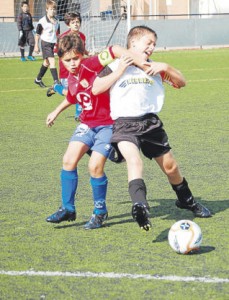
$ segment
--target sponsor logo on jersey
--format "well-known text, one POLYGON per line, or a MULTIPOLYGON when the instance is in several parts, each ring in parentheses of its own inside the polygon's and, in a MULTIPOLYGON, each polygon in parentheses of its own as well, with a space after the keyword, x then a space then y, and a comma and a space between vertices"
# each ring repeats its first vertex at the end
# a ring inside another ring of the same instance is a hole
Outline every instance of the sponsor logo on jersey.
POLYGON ((131 78, 127 80, 124 80, 119 86, 123 88, 124 88, 129 85, 144 84, 146 84, 152 86, 154 84, 154 80, 153 79, 145 78, 131 78))
POLYGON ((81 86, 85 88, 88 88, 89 86, 89 82, 85 79, 84 79, 80 81, 81 86))

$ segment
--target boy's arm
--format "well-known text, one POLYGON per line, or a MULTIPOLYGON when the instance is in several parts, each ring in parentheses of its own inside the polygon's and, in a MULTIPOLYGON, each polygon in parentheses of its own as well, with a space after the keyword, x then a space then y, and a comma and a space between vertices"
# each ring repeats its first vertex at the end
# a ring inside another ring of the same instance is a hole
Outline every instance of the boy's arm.
POLYGON ((106 91, 120 78, 126 69, 129 65, 133 64, 133 60, 131 57, 122 55, 120 59, 118 68, 113 72, 112 72, 108 66, 105 70, 101 72, 102 74, 103 72, 102 77, 97 76, 93 83, 92 92, 95 95, 97 95, 106 91))
POLYGON ((43 29, 42 24, 38 23, 36 28, 35 41, 34 52, 39 53, 40 51, 39 44, 40 36, 42 33, 43 29))
POLYGON ((151 75, 155 75, 159 73, 160 73, 163 81, 177 88, 180 88, 185 86, 186 85, 186 81, 184 77, 181 72, 170 65, 165 63, 157 62, 146 62, 148 63, 143 63, 148 66, 148 70, 144 71, 148 74, 151 75))
POLYGON ((61 102, 61 104, 60 105, 56 107, 56 109, 47 116, 46 123, 47 126, 50 127, 55 124, 54 123, 55 119, 57 118, 59 114, 67 108, 72 105, 70 102, 68 102, 66 98, 61 102))
POLYGON ((35 34, 35 40, 34 53, 35 51, 38 55, 40 51, 39 45, 40 35, 39 34, 35 34))

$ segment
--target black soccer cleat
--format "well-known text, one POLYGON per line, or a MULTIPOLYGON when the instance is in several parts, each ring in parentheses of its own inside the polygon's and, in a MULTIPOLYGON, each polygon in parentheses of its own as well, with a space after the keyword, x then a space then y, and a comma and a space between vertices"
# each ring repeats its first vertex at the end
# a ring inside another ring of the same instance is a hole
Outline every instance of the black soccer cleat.
POLYGON ((180 202, 182 201, 176 200, 176 202, 175 203, 178 208, 185 209, 192 211, 195 216, 195 217, 206 218, 207 218, 212 216, 210 211, 205 207, 201 204, 197 202, 191 197, 192 198, 188 199, 186 203, 180 202))
POLYGON ((148 230, 152 227, 151 223, 149 219, 149 212, 147 208, 144 204, 140 203, 135 203, 132 207, 132 215, 133 219, 137 222, 140 228, 145 230, 146 231, 150 231, 148 230))
POLYGON ((58 211, 51 215, 46 219, 47 222, 54 223, 59 223, 63 221, 75 221, 76 217, 76 212, 70 212, 68 211, 64 208, 60 207, 58 211))
POLYGON ((49 97, 50 97, 55 94, 55 92, 53 88, 54 87, 50 87, 50 89, 49 87, 46 94, 48 98, 49 97))
POLYGON ((39 80, 35 79, 34 83, 38 85, 42 88, 46 88, 47 86, 41 81, 43 80, 39 80))

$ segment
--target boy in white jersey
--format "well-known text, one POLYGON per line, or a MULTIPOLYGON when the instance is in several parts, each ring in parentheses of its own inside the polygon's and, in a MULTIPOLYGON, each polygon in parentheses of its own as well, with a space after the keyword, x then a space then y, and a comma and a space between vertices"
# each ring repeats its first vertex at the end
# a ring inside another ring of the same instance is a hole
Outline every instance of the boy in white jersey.
POLYGON ((46 5, 46 15, 39 20, 37 26, 36 30, 35 43, 34 52, 39 53, 40 51, 39 45, 39 41, 41 38, 41 43, 42 55, 44 60, 37 76, 34 82, 36 84, 42 88, 44 88, 47 86, 43 83, 42 79, 50 66, 51 74, 53 78, 54 84, 59 83, 58 74, 57 69, 55 65, 54 48, 57 41, 57 35, 59 34, 60 28, 58 21, 55 16, 56 12, 56 8, 57 6, 55 1, 51 0, 47 0, 46 5))
POLYGON ((126 160, 128 172, 129 192, 133 204, 132 209, 133 219, 138 223, 141 228, 147 231, 150 229, 151 225, 149 218, 149 207, 146 197, 146 187, 143 178, 143 163, 140 154, 140 149, 147 158, 155 160, 162 170, 167 176, 170 183, 177 196, 176 206, 180 208, 191 210, 196 217, 211 217, 210 211, 195 200, 184 177, 182 176, 177 163, 172 153, 168 140, 168 136, 163 128, 163 124, 157 115, 161 111, 164 101, 164 92, 163 81, 176 88, 180 88, 185 86, 185 80, 182 74, 177 70, 171 66, 165 63, 148 61, 156 45, 157 35, 155 31, 145 26, 138 26, 131 29, 128 35, 127 43, 127 47, 146 63, 150 68, 145 72, 133 65, 130 57, 126 56, 110 64, 94 82, 93 89, 94 94, 102 92, 106 89, 110 89, 110 96, 111 116, 114 121, 113 134, 111 141, 112 145, 120 150, 120 154, 126 160))

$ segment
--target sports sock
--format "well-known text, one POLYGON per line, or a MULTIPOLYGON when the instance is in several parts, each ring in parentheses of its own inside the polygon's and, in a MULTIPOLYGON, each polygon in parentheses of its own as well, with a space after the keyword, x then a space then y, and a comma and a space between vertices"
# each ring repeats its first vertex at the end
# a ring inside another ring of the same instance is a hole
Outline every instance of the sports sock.
POLYGON ((58 76, 57 69, 55 68, 50 68, 50 69, 54 82, 57 81, 58 81, 58 76))
POLYGON ((106 176, 105 173, 103 177, 97 178, 92 177, 91 176, 90 181, 92 188, 93 197, 94 203, 94 209, 93 213, 97 215, 99 214, 103 214, 107 212, 106 203, 106 197, 108 181, 106 176))
POLYGON ((63 92, 64 88, 62 85, 63 84, 54 84, 54 88, 53 86, 54 91, 58 93, 63 96, 63 92))
POLYGON ((37 77, 37 80, 40 81, 45 74, 48 68, 49 67, 47 67, 42 64, 41 68, 40 69, 39 73, 37 77))
POLYGON ((28 56, 32 56, 34 48, 34 46, 30 46, 29 48, 29 52, 28 56))
POLYGON ((131 199, 132 203, 134 204, 138 202, 139 203, 143 203, 149 210, 149 206, 148 203, 146 199, 147 189, 146 191, 146 186, 143 179, 139 178, 140 179, 135 179, 129 182, 129 192, 131 199))
POLYGON ((62 207, 71 212, 75 211, 75 195, 78 183, 78 178, 77 169, 72 171, 67 171, 63 169, 62 169, 61 173, 61 177, 62 195, 62 207))
POLYGON ((171 184, 172 187, 176 194, 179 201, 183 203, 186 203, 193 204, 189 202, 192 199, 194 201, 193 195, 192 195, 191 191, 188 186, 188 183, 184 177, 183 180, 180 184, 176 185, 171 184))
POLYGON ((24 58, 25 49, 24 48, 20 48, 21 58, 24 58))

